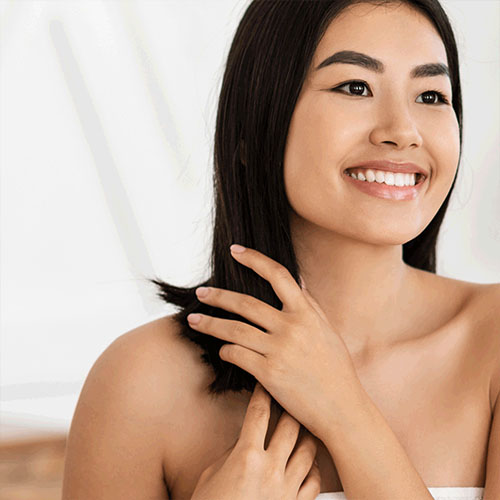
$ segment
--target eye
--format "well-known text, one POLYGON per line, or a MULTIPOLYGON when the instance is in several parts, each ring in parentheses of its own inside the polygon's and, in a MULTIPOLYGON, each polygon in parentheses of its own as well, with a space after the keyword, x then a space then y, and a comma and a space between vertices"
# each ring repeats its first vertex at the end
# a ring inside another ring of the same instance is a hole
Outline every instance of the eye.
POLYGON ((440 102, 444 104, 449 104, 449 102, 445 95, 439 91, 435 90, 430 90, 421 94, 421 96, 430 97, 432 101, 433 95, 437 96, 437 102, 431 102, 430 103, 428 99, 426 103, 425 99, 423 102, 425 104, 437 104, 440 102))
MULTIPOLYGON (((333 91, 337 91, 349 95, 363 96, 363 88, 369 89, 368 85, 364 82, 360 81, 349 81, 329 90, 333 91), (340 90, 345 87, 348 87, 348 91, 340 90)), ((449 102, 445 95, 441 92, 437 90, 429 90, 419 95, 423 97, 424 101, 416 101, 424 104, 428 104, 435 105, 441 103, 445 104, 449 104, 449 102), (433 93, 437 97, 437 101, 433 101, 433 93)))
POLYGON ((349 92, 343 91, 340 92, 344 93, 348 93, 353 92, 352 96, 353 95, 356 95, 361 96, 362 94, 362 89, 363 87, 368 88, 367 84, 361 81, 350 81, 330 90, 335 91, 339 90, 344 87, 349 86, 349 92), (357 92, 361 89, 361 93, 357 92))

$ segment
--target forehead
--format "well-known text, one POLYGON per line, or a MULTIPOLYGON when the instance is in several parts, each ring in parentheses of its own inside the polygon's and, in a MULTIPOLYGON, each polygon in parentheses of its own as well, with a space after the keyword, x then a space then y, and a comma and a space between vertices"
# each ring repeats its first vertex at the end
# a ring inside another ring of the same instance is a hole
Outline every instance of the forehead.
POLYGON ((365 53, 382 61, 390 67, 391 61, 404 62, 411 66, 420 62, 438 62, 447 63, 446 49, 436 29, 430 20, 418 11, 403 3, 389 3, 385 5, 375 5, 367 3, 358 3, 350 6, 343 10, 329 25, 317 48, 313 58, 313 68, 334 52, 344 50, 351 50, 365 53))

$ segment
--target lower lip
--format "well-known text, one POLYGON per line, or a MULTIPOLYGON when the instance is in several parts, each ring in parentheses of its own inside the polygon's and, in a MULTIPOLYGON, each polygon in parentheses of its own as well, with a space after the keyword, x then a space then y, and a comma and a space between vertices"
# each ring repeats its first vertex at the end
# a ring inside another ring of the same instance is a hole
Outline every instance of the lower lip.
POLYGON ((383 183, 363 181, 350 177, 352 176, 344 172, 344 176, 348 182, 361 191, 365 193, 379 198, 400 201, 415 199, 419 193, 422 185, 427 178, 425 178, 421 181, 413 186, 390 186, 383 183))

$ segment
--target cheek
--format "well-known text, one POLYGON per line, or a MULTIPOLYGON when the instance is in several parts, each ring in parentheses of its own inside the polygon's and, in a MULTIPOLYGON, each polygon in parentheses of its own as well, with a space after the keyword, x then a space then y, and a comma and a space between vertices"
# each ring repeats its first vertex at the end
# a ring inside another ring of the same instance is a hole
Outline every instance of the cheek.
POLYGON ((319 100, 315 104, 305 101, 297 105, 290 124, 284 155, 284 179, 285 187, 291 206, 296 197, 307 198, 320 196, 337 182, 340 175, 344 159, 360 141, 351 125, 337 111, 326 113, 323 101, 319 100))
POLYGON ((434 215, 446 197, 450 189, 457 170, 460 153, 459 128, 454 112, 452 117, 442 123, 428 134, 426 138, 427 149, 433 165, 429 195, 432 195, 434 215))
POLYGON ((286 194, 290 204, 294 211, 303 216, 307 213, 311 216, 321 212, 321 205, 325 210, 325 204, 330 205, 336 201, 332 191, 335 184, 335 177, 339 175, 341 162, 335 126, 326 120, 325 116, 310 108, 306 112, 294 115, 290 126, 285 150, 283 175, 286 194))

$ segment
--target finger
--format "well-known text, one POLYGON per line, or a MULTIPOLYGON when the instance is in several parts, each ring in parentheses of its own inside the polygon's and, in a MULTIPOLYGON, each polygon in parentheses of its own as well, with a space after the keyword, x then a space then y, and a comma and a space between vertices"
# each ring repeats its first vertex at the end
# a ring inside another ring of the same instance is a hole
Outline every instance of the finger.
POLYGON ((273 455, 273 463, 283 463, 283 471, 285 471, 286 465, 293 450, 296 444, 301 425, 298 421, 287 412, 284 410, 277 424, 267 450, 273 455))
POLYGON ((198 288, 196 291, 198 300, 206 304, 214 306, 239 315, 257 325, 261 326, 267 331, 272 331, 279 320, 282 312, 259 299, 250 295, 220 288, 212 287, 202 287, 206 289, 206 294, 202 296, 198 294, 198 288))
POLYGON ((219 350, 219 355, 222 360, 233 364, 241 368, 252 375, 257 379, 263 380, 266 373, 267 363, 267 359, 265 356, 237 344, 224 344, 219 350))
POLYGON ((245 446, 256 447, 260 450, 264 450, 265 437, 267 433, 271 411, 270 408, 271 397, 261 384, 257 381, 252 395, 250 399, 240 433, 240 437, 238 442, 245 446))
POLYGON ((321 490, 321 477, 319 467, 316 462, 314 462, 308 473, 297 494, 297 500, 315 500, 319 494, 321 490))
POLYGON ((283 309, 296 309, 306 304, 305 303, 300 287, 290 273, 286 267, 260 252, 254 249, 246 248, 244 252, 238 253, 231 251, 232 256, 240 263, 250 268, 263 278, 268 281, 279 299, 283 304, 283 309))
POLYGON ((287 481, 296 482, 297 490, 303 481, 311 467, 315 458, 317 451, 317 443, 315 437, 304 428, 304 434, 300 437, 299 442, 295 450, 289 460, 285 470, 285 474, 287 481))
POLYGON ((261 354, 267 354, 269 350, 270 335, 248 324, 238 321, 215 317, 209 315, 196 313, 198 319, 194 324, 191 315, 187 316, 190 327, 202 333, 213 336, 225 341, 232 343, 237 344, 261 354))

